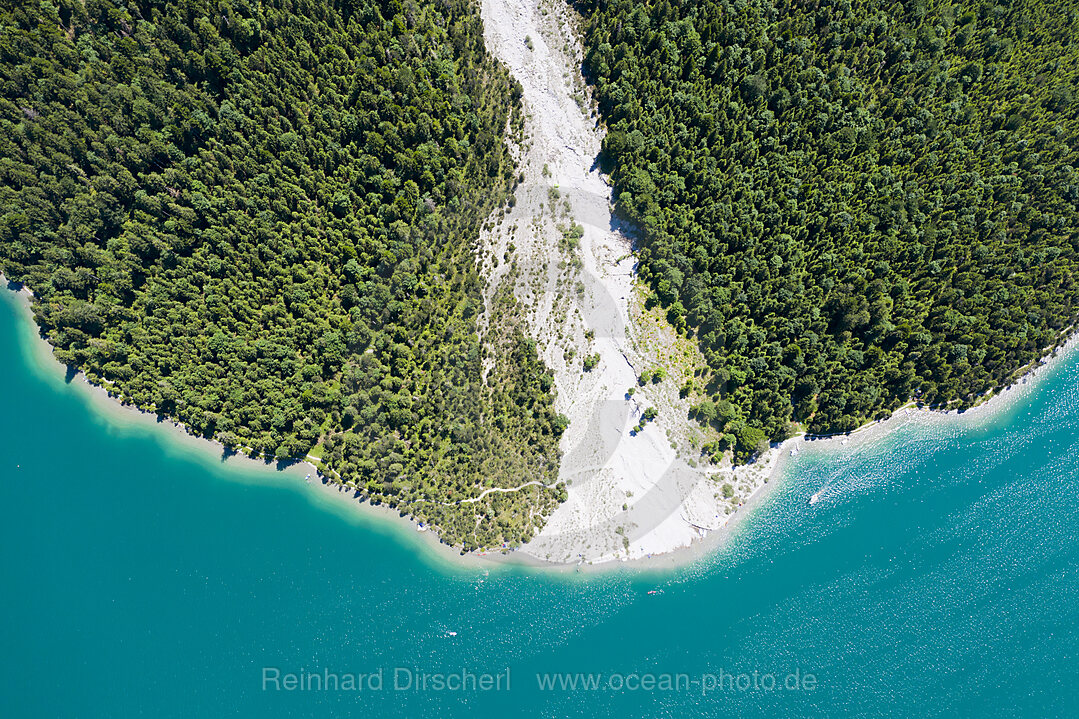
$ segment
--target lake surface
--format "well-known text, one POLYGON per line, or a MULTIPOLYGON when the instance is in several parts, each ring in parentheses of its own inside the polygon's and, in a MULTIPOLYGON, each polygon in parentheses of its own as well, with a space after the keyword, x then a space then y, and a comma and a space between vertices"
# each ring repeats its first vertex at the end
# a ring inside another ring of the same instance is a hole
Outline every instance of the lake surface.
POLYGON ((682 569, 644 572, 623 567, 595 575, 452 566, 430 552, 409 528, 358 512, 304 483, 301 474, 226 464, 163 427, 101 411, 82 387, 43 362, 29 322, 6 291, 0 303, 0 648, 0 714, 7 717, 156 717, 399 716, 466 717, 879 715, 1062 716, 1079 709, 1079 357, 1074 352, 1033 381, 1022 397, 990 416, 906 425, 874 443, 806 450, 792 460, 783 478, 712 555, 682 569), (310 675, 339 675, 337 691, 318 690, 310 675), (286 690, 290 672, 307 686, 286 690), (822 500, 810 509, 805 499, 820 489, 822 500), (342 688, 351 675, 363 689, 342 688))

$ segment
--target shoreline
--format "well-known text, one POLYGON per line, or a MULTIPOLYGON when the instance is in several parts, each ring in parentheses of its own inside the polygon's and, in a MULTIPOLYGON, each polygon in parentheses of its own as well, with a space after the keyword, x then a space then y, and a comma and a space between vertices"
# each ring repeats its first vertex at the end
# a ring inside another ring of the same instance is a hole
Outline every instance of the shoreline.
POLYGON ((0 273, 0 283, 5 299, 14 308, 20 328, 19 348, 34 371, 43 381, 67 386, 83 401, 90 412, 112 432, 137 434, 153 440, 168 454, 181 456, 229 481, 285 488, 301 493, 307 501, 348 521, 357 522, 409 546, 418 546, 425 551, 418 552, 428 565, 443 571, 482 568, 483 562, 470 560, 457 549, 441 542, 433 531, 417 531, 418 525, 389 507, 359 500, 325 475, 309 460, 282 462, 255 458, 241 452, 228 452, 221 442, 192 434, 179 422, 116 400, 102 386, 91 383, 82 371, 77 371, 68 380, 66 367, 54 357, 51 346, 40 334, 31 309, 32 293, 27 287, 10 281, 0 273), (311 482, 305 481, 305 475, 311 476, 311 482), (32 340, 28 345, 23 338, 32 340))
POLYGON ((551 562, 519 550, 464 553, 440 541, 435 531, 417 531, 420 525, 389 507, 360 500, 324 475, 308 459, 280 464, 237 453, 227 453, 221 443, 191 434, 180 423, 117 401, 102 386, 91 384, 80 370, 68 381, 66 367, 54 358, 51 345, 41 336, 31 310, 31 290, 0 275, 0 280, 23 328, 19 331, 35 340, 28 345, 19 342, 27 360, 44 380, 74 386, 90 411, 112 431, 132 431, 154 439, 167 453, 178 453, 229 480, 264 485, 268 476, 280 479, 268 484, 302 492, 307 501, 346 520, 363 525, 416 550, 426 564, 437 571, 456 573, 497 568, 513 571, 540 572, 546 575, 606 574, 623 570, 644 574, 680 569, 706 559, 736 532, 787 475, 787 468, 793 452, 833 453, 865 446, 893 436, 895 430, 912 423, 923 426, 957 422, 967 426, 993 421, 1038 387, 1039 379, 1063 361, 1079 346, 1079 333, 1074 333, 1021 371, 1012 383, 966 410, 941 410, 905 405, 884 420, 868 423, 848 434, 825 437, 795 436, 775 445, 757 461, 772 460, 766 478, 721 525, 688 544, 636 558, 612 557, 603 561, 551 562), (305 473, 318 479, 305 483, 305 473))
MULTIPOLYGON (((564 571, 571 571, 579 567, 582 572, 600 573, 618 568, 632 569, 644 572, 671 570, 686 567, 709 557, 751 518, 754 510, 789 479, 788 468, 793 456, 806 452, 838 458, 841 453, 863 448, 894 437, 898 429, 914 424, 917 431, 945 425, 957 425, 968 429, 992 422, 1014 408, 1030 393, 1037 389, 1042 379, 1063 362, 1079 347, 1079 332, 1072 331, 1065 340, 1047 350, 1041 358, 1017 370, 1012 383, 982 398, 971 408, 946 410, 915 406, 912 402, 899 408, 887 418, 867 423, 849 433, 826 436, 800 434, 775 444, 761 458, 773 455, 774 459, 766 478, 722 524, 689 544, 647 557, 625 559, 613 558, 600 562, 577 565, 545 561, 532 555, 519 555, 517 564, 538 568, 552 567, 564 571)), ((504 563, 514 563, 512 556, 503 559, 504 563)))
POLYGON ((584 77, 578 71, 584 53, 574 29, 577 19, 572 9, 540 1, 522 4, 499 0, 483 0, 481 11, 487 48, 521 84, 526 139, 510 146, 522 174, 514 206, 494 217, 481 235, 480 266, 487 280, 487 304, 498 288, 511 291, 557 389, 556 408, 570 420, 570 429, 562 436, 559 479, 566 483, 567 497, 533 538, 517 550, 513 561, 534 566, 603 566, 643 561, 693 546, 704 535, 726 523, 752 493, 768 480, 775 456, 733 469, 701 464, 698 447, 709 439, 707 432, 689 419, 690 399, 678 390, 703 360, 696 345, 676 334, 661 312, 647 312, 643 286, 636 279, 632 229, 612 214, 612 189, 594 161, 602 145, 603 130, 584 77), (664 370, 662 381, 642 381, 646 373, 664 370))

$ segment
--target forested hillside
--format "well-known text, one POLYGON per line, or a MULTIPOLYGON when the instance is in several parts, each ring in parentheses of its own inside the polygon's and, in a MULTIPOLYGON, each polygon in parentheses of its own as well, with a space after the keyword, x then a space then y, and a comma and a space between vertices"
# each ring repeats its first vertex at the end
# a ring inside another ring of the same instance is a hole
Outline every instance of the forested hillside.
POLYGON ((738 456, 749 456, 766 436, 783 437, 794 419, 815 432, 847 431, 916 397, 930 404, 964 408, 1052 346, 1076 318, 1078 160, 1076 86, 1079 68, 1079 6, 1072 0, 916 0, 888 3, 841 0, 722 0, 637 2, 597 0, 580 4, 585 20, 586 62, 608 130, 603 156, 615 184, 618 210, 641 228, 641 271, 674 323, 697 335, 709 366, 698 386, 696 415, 725 433, 712 452, 734 445, 738 456))
POLYGON ((483 308, 473 249, 480 224, 510 190, 514 171, 501 137, 509 121, 519 130, 518 87, 485 52, 479 15, 470 0, 132 0, 0 1, 0 270, 33 289, 35 316, 58 357, 127 402, 182 421, 192 432, 219 438, 228 446, 281 458, 302 457, 318 443, 329 471, 373 498, 440 525, 445 541, 471 547, 526 540, 565 490, 536 487, 461 504, 487 487, 555 481, 562 421, 552 410, 551 379, 521 332, 507 330, 492 341, 490 382, 485 382, 476 319, 483 308))

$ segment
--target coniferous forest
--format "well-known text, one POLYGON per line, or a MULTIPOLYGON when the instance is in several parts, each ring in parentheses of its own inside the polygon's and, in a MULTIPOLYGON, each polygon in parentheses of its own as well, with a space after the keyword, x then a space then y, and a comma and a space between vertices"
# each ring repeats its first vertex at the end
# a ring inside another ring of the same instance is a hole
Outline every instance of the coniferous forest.
POLYGON ((515 173, 502 138, 508 122, 520 133, 519 86, 485 52, 478 9, 468 0, 135 0, 45 0, 0 4, 0 269, 33 290, 35 317, 59 359, 124 401, 180 421, 191 431, 245 452, 286 460, 321 453, 327 471, 372 499, 439 526, 444 540, 468 548, 527 540, 565 491, 538 486, 462 503, 488 487, 555 482, 563 420, 552 412, 551 378, 520 331, 504 331, 484 347, 477 336, 477 315, 484 310, 474 248, 480 224, 510 193, 515 173))
MULTIPOLYGON (((59 359, 121 400, 170 418, 237 451, 282 460, 320 456, 325 471, 365 496, 440 527, 444 541, 469 548, 527 541, 566 493, 557 485, 558 442, 567 421, 553 411, 553 380, 521 328, 513 294, 501 291, 485 309, 475 253, 480 226, 511 194, 518 178, 503 135, 524 133, 519 86, 486 52, 477 6, 469 0, 0 0, 0 270, 34 291, 34 316, 59 359)), ((912 400, 965 409, 1040 356, 1076 321, 1079 173, 1076 169, 1079 6, 1070 0, 897 1, 787 0, 581 0, 586 71, 608 131, 600 161, 613 180, 617 210, 640 230, 639 272, 673 325, 699 341, 707 365, 689 387, 695 418, 719 430, 704 452, 743 459, 801 425, 814 433, 849 431, 912 400)))
POLYGON ((646 1, 584 1, 586 66, 608 129, 603 159, 616 187, 617 209, 641 229, 640 269, 673 323, 696 335, 707 360, 695 413, 724 433, 712 452, 733 446, 743 458, 799 421, 813 433, 848 431, 915 398, 934 406, 966 408, 1053 346, 1076 318, 1077 256, 1079 4, 1028 0, 785 1, 754 0, 646 1))

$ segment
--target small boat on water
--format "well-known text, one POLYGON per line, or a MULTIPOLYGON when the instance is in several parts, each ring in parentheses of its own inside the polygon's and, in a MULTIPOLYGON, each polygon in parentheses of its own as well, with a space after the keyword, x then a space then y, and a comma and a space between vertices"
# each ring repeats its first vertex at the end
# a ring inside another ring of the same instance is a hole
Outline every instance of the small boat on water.
POLYGON ((811 496, 808 501, 808 504, 811 506, 817 503, 820 499, 820 490, 811 496))

